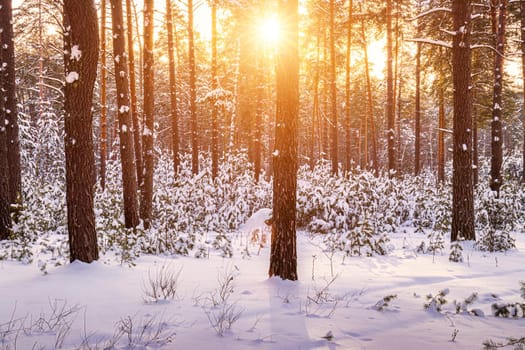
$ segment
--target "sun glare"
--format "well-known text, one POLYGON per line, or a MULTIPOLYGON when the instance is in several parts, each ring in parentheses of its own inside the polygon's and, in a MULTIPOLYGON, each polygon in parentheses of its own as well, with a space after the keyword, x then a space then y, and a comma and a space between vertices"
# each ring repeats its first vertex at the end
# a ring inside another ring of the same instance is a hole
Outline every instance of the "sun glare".
POLYGON ((379 79, 383 79, 384 78, 386 63, 385 42, 382 40, 378 40, 376 41, 372 41, 368 46, 368 57, 370 65, 370 74, 375 77, 379 79))
POLYGON ((265 43, 270 44, 275 44, 278 42, 280 34, 280 26, 278 21, 276 17, 269 17, 261 20, 259 27, 259 33, 260 37, 265 43))

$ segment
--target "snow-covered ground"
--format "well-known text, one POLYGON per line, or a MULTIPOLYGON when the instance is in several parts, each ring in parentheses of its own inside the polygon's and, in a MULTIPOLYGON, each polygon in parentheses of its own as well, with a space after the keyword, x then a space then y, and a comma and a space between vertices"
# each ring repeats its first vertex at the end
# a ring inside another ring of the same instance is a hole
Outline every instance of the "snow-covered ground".
POLYGON ((490 254, 467 248, 463 252, 464 263, 448 262, 448 250, 435 256, 416 254, 416 247, 421 241, 421 234, 414 234, 411 228, 401 228, 400 233, 390 237, 394 250, 386 256, 360 257, 344 257, 342 253, 333 254, 320 250, 321 238, 298 232, 298 263, 300 280, 296 282, 268 279, 269 251, 268 245, 260 250, 257 242, 250 242, 246 234, 239 234, 232 238, 236 250, 232 259, 213 255, 208 258, 142 256, 134 261, 136 266, 121 265, 115 257, 103 256, 100 261, 92 264, 76 263, 47 268, 47 274, 43 274, 36 263, 26 265, 11 261, 0 262, 0 349, 104 349, 113 347, 119 349, 219 349, 480 349, 487 338, 504 343, 508 337, 525 337, 525 318, 495 318, 491 309, 492 304, 523 303, 519 282, 525 280, 525 234, 515 235, 517 248, 509 252, 490 254), (150 281, 157 282, 168 275, 166 293, 175 292, 174 298, 153 300, 150 281), (438 312, 437 302, 426 310, 427 295, 437 296, 440 291, 444 291, 446 302, 438 312), (464 302, 474 292, 479 297, 457 314, 455 304, 464 302), (396 295, 389 302, 382 301, 392 295, 396 295))

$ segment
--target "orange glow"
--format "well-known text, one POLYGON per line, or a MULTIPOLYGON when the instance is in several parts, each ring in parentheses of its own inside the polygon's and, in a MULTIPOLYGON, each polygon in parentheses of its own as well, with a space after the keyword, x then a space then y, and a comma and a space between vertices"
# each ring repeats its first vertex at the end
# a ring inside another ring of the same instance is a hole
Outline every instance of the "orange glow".
POLYGON ((274 46, 278 42, 280 35, 280 25, 276 17, 274 16, 270 17, 264 18, 260 20, 257 31, 261 40, 265 41, 265 44, 274 46))

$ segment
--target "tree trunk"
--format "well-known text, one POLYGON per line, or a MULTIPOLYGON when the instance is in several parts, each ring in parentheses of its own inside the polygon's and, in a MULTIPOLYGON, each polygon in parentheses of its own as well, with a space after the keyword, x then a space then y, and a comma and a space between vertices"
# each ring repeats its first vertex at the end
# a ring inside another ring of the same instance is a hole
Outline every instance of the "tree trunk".
POLYGON ((392 37, 392 0, 386 0, 386 21, 387 25, 386 34, 387 39, 386 43, 387 59, 387 94, 386 109, 387 129, 388 166, 389 174, 391 177, 396 169, 395 135, 395 123, 393 85, 394 81, 393 72, 393 60, 392 37))
MULTIPOLYGON (((416 53, 416 62, 415 73, 416 77, 415 96, 415 143, 414 166, 414 171, 416 177, 420 174, 420 160, 421 126, 421 107, 420 94, 421 86, 420 88, 421 68, 421 43, 419 42, 415 45, 417 46, 416 53)), ((419 35, 416 37, 420 37, 419 35)))
POLYGON ((172 141, 173 163, 174 177, 178 175, 180 165, 179 146, 179 131, 178 122, 177 101, 176 70, 174 50, 175 50, 173 27, 173 20, 171 0, 166 0, 166 16, 168 43, 169 76, 170 86, 170 101, 171 113, 172 141))
POLYGON ((128 65, 131 107, 131 114, 133 125, 133 134, 135 155, 137 182, 140 186, 144 179, 143 156, 142 144, 141 137, 141 124, 139 120, 139 115, 137 99, 135 66, 134 46, 133 33, 133 15, 131 5, 131 0, 126 0, 126 12, 127 24, 126 28, 128 51, 128 65))
POLYGON ((189 78, 190 100, 191 134, 192 156, 192 172, 195 176, 199 171, 199 155, 198 134, 196 108, 196 78, 195 55, 194 41, 193 6, 193 0, 188 0, 188 46, 189 64, 190 74, 189 78))
POLYGON ((445 147, 444 138, 445 134, 444 130, 446 126, 445 123, 445 111, 443 79, 440 78, 438 88, 438 163, 437 167, 438 179, 438 183, 443 184, 445 180, 445 147))
POLYGON ((281 0, 279 6, 283 29, 283 36, 279 42, 277 51, 276 86, 276 113, 275 148, 273 162, 274 169, 273 194, 273 220, 271 250, 269 276, 278 276, 283 279, 297 280, 296 223, 296 198, 298 159, 297 153, 298 141, 299 79, 298 28, 298 0, 281 0))
MULTIPOLYGON (((10 209, 9 184, 8 155, 7 146, 7 129, 5 126, 4 99, 0 97, 0 240, 5 240, 9 238, 11 223, 10 209)), ((3 79, 3 77, 0 73, 0 87, 3 79)))
POLYGON ((151 225, 152 213, 153 187, 154 163, 154 150, 153 146, 154 138, 154 59, 153 55, 154 43, 153 39, 154 29, 154 0, 144 0, 144 48, 143 56, 144 62, 143 66, 144 104, 144 120, 143 143, 144 177, 141 186, 141 217, 144 222, 144 228, 148 229, 151 225))
POLYGON ((111 0, 112 26, 113 36, 113 45, 115 77, 117 96, 117 108, 119 127, 119 133, 122 174, 125 226, 125 228, 135 228, 139 223, 137 192, 137 184, 133 136, 132 129, 132 118, 130 112, 129 85, 128 81, 127 62, 125 48, 125 40, 123 24, 122 0, 111 0))
POLYGON ((473 184, 472 169, 472 117, 471 112, 472 104, 470 87, 471 77, 470 20, 471 21, 470 0, 453 0, 452 6, 453 24, 453 31, 457 34, 453 36, 452 61, 454 93, 453 160, 453 196, 452 219, 451 242, 463 239, 475 241, 473 184))
MULTIPOLYGON (((217 63, 217 0, 212 0, 211 15, 211 22, 212 20, 211 31, 212 35, 211 42, 212 63, 211 68, 211 74, 212 72, 211 81, 212 91, 216 92, 218 86, 217 63)), ((212 98, 212 143, 211 147, 212 163, 212 178, 214 179, 218 176, 219 163, 219 151, 218 144, 219 140, 218 119, 218 111, 216 98, 212 98)), ((255 177, 258 181, 258 172, 259 170, 256 165, 255 173, 255 177)), ((260 167, 260 161, 257 165, 260 167)))
POLYGON ((523 156, 522 165, 522 182, 525 183, 525 1, 523 0, 520 3, 521 30, 521 53, 522 63, 523 97, 524 103, 522 109, 523 117, 522 115, 523 121, 523 143, 522 158, 523 156))
POLYGON ((491 0, 491 7, 495 14, 498 14, 493 16, 493 34, 495 35, 496 49, 494 64, 494 77, 493 100, 491 131, 491 147, 492 151, 491 160, 491 180, 490 185, 491 189, 499 194, 500 188, 503 181, 501 174, 501 168, 503 160, 503 149, 502 116, 503 101, 502 97, 503 81, 504 55, 506 15, 507 0, 491 0))
POLYGON ((69 28, 64 37, 65 69, 66 78, 65 91, 65 142, 66 164, 66 195, 70 256, 71 261, 78 260, 89 263, 99 258, 95 227, 94 204, 94 186, 96 181, 92 129, 92 106, 93 92, 97 71, 97 65, 99 49, 97 12, 93 0, 86 0, 81 2, 74 0, 64 0, 64 28, 69 28))
POLYGON ((106 11, 106 0, 101 0, 101 13, 100 44, 101 48, 100 59, 100 102, 101 106, 100 117, 100 150, 99 154, 100 160, 100 166, 99 175, 100 185, 103 190, 105 189, 106 181, 107 138, 107 98, 106 93, 107 89, 106 84, 107 80, 106 69, 106 19, 107 18, 106 11))
POLYGON ((331 171, 332 175, 338 175, 338 129, 337 106, 336 68, 335 38, 335 6, 334 4, 335 0, 330 0, 330 56, 330 76, 331 114, 331 126, 330 130, 331 138, 331 171))
POLYGON ((10 202, 14 204, 21 200, 21 169, 20 148, 18 118, 16 95, 15 64, 15 56, 14 39, 12 15, 12 0, 0 0, 0 28, 2 32, 1 38, 2 60, 2 69, 3 79, 2 90, 3 90, 6 124, 6 129, 8 158, 10 202))
POLYGON ((346 62, 345 91, 345 126, 346 130, 345 151, 345 171, 350 173, 352 166, 351 134, 351 73, 350 69, 351 65, 351 56, 352 36, 353 14, 353 0, 349 0, 347 32, 346 62))

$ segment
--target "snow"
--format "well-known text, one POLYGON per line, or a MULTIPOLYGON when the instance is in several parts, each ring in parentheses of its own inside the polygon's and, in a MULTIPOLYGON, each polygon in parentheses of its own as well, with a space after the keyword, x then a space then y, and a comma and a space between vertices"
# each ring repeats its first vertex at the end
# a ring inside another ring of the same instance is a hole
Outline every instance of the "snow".
MULTIPOLYGON (((47 268, 48 274, 42 275, 37 266, 8 261, 0 262, 0 329, 5 330, 10 319, 27 326, 51 318, 52 310, 73 309, 71 328, 63 340, 63 349, 75 349, 85 340, 92 346, 106 344, 119 329, 132 322, 136 329, 152 320, 155 325, 164 327, 159 342, 162 349, 214 349, 218 347, 233 349, 461 349, 479 348, 486 338, 501 341, 510 336, 518 337, 525 335, 525 319, 503 319, 492 316, 491 303, 519 301, 519 281, 524 279, 525 235, 517 235, 517 249, 503 254, 489 254, 467 248, 463 252, 469 262, 450 263, 447 254, 427 255, 416 254, 414 249, 420 237, 408 228, 391 238, 396 248, 387 256, 345 258, 337 254, 331 257, 318 249, 317 238, 305 232, 298 232, 298 269, 300 280, 293 282, 267 277, 270 248, 263 248, 259 256, 243 257, 240 253, 229 259, 211 255, 209 259, 145 255, 137 259, 135 267, 123 266, 106 256, 89 265, 77 262, 63 266, 47 268), (209 322, 221 308, 210 303, 224 276, 232 277, 232 288, 226 296, 226 302, 241 314, 220 337, 209 322), (144 292, 150 278, 159 270, 180 271, 175 299, 146 302, 144 292), (456 313, 453 301, 463 302, 474 292, 479 294, 472 307, 481 310, 484 316, 456 313), (436 295, 443 290, 447 301, 439 312, 435 303, 427 310, 423 307, 428 294, 436 295), (385 307, 384 298, 389 295, 396 295, 385 307), (334 277, 330 273, 330 265, 334 266, 334 277)), ((42 329, 33 325, 29 334, 20 331, 17 341, 18 349, 53 348, 58 336, 58 329, 50 330, 42 323, 42 329)), ((150 349, 157 348, 157 344, 141 345, 138 330, 133 339, 136 348, 150 349)), ((263 211, 246 222, 246 226, 260 222, 269 212, 263 211)), ((123 349, 128 345, 127 336, 123 336, 116 348, 123 349)), ((244 243, 239 240, 234 242, 240 250, 244 243)), ((38 258, 45 259, 41 251, 38 258)))
POLYGON ((79 80, 79 74, 75 71, 70 71, 66 77, 66 82, 71 84, 78 80, 79 80))
POLYGON ((80 50, 78 45, 73 45, 71 49, 71 60, 74 60, 79 61, 82 55, 82 54, 81 50, 80 50))

